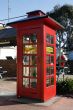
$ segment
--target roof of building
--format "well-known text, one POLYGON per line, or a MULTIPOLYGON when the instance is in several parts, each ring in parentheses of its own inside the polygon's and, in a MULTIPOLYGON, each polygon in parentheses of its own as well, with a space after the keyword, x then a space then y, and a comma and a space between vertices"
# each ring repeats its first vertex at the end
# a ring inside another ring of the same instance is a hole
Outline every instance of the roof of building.
POLYGON ((13 28, 7 28, 0 30, 0 40, 6 39, 10 39, 14 37, 15 39, 16 35, 16 30, 13 28))
POLYGON ((16 30, 13 28, 6 28, 2 30, 0 30, 0 47, 9 46, 15 46, 16 44, 16 30))

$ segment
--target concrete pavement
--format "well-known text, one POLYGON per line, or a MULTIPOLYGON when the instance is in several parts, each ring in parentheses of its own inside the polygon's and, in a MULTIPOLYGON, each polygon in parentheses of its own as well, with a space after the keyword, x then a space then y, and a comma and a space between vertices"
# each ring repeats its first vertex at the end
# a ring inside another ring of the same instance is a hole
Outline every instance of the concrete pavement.
POLYGON ((73 99, 65 97, 60 97, 59 100, 55 100, 57 101, 50 103, 52 104, 47 105, 49 104, 45 105, 44 102, 41 106, 41 104, 33 103, 25 103, 23 104, 19 102, 16 100, 17 101, 13 100, 12 101, 13 97, 9 96, 11 97, 0 97, 0 110, 73 110, 73 99))
POLYGON ((23 98, 17 99, 16 94, 16 80, 12 80, 4 79, 5 80, 0 80, 0 110, 73 110, 73 98, 61 97, 57 96, 53 98, 48 101, 47 101, 44 103, 36 101, 29 99, 23 98))

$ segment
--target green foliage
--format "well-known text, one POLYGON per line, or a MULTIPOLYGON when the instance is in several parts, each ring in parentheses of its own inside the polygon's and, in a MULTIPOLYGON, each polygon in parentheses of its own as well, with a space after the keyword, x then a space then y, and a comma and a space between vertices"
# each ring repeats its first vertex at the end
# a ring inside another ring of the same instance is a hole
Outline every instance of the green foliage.
POLYGON ((63 82, 63 80, 59 80, 57 83, 57 94, 62 95, 73 94, 73 79, 67 79, 69 78, 65 79, 63 82))
POLYGON ((66 29, 57 31, 57 48, 60 48, 58 49, 63 48, 64 48, 68 51, 73 50, 73 44, 72 46, 73 42, 73 33, 72 35, 73 31, 73 5, 66 5, 68 4, 61 6, 60 5, 56 5, 53 9, 52 11, 48 12, 47 11, 47 15, 48 15, 57 21, 65 27, 65 28, 66 29), (63 44, 61 47, 61 43, 59 42, 63 42, 63 44), (66 39, 64 39, 64 36, 66 36, 66 39))
POLYGON ((67 26, 67 19, 70 19, 72 24, 73 22, 72 23, 73 17, 73 5, 64 5, 61 7, 58 5, 57 4, 54 8, 54 10, 50 12, 48 12, 46 13, 60 23, 65 27, 67 26))

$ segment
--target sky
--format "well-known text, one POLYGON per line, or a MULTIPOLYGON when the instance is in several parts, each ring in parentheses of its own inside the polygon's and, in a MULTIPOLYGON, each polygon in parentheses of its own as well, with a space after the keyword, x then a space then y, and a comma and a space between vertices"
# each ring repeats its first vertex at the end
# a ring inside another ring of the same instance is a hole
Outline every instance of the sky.
MULTIPOLYGON (((63 6, 65 4, 69 4, 73 5, 73 0, 9 0, 9 8, 10 6, 9 11, 9 17, 12 18, 10 17, 15 17, 24 15, 28 12, 35 10, 41 10, 45 12, 47 12, 53 10, 53 8, 54 6, 60 4, 58 5, 63 6)), ((0 20, 2 20, 8 18, 8 0, 0 0, 0 20)), ((4 23, 8 21, 0 21, 1 24, 1 22, 4 23)))

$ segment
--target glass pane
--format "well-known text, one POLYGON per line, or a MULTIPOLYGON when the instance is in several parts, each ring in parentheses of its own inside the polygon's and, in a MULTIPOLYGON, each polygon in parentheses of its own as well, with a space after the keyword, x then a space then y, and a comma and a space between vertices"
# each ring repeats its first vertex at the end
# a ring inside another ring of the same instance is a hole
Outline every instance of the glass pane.
POLYGON ((50 44, 54 44, 54 37, 52 36, 50 36, 50 44))
POLYGON ((46 56, 46 63, 49 64, 50 64, 50 56, 46 56))
POLYGON ((49 75, 54 74, 54 67, 52 66, 48 67, 46 69, 46 75, 49 75))
POLYGON ((37 79, 30 79, 30 87, 32 88, 36 88, 37 84, 37 79))
POLYGON ((23 53, 28 54, 36 54, 37 52, 37 45, 25 45, 23 49, 23 53))
POLYGON ((29 76, 29 67, 23 67, 23 76, 29 76))
POLYGON ((36 64, 37 56, 33 55, 31 55, 30 58, 30 65, 31 65, 35 66, 36 64))
POLYGON ((46 56, 46 63, 49 64, 54 64, 54 56, 46 56))
POLYGON ((51 56, 51 63, 54 64, 54 56, 51 56))
POLYGON ((51 71, 50 70, 50 74, 54 74, 54 67, 50 67, 51 71))
POLYGON ((54 85, 54 77, 51 77, 51 85, 54 85))
POLYGON ((50 46, 47 46, 46 49, 46 53, 49 54, 54 54, 54 47, 50 46))
POLYGON ((46 38, 46 42, 51 43, 49 44, 54 44, 54 37, 48 34, 46 38))
POLYGON ((46 87, 50 86, 50 78, 47 78, 46 81, 46 87))
POLYGON ((23 85, 25 88, 29 88, 29 78, 23 78, 23 85))
POLYGON ((36 34, 31 34, 30 37, 30 43, 36 43, 37 41, 36 34))
POLYGON ((25 56, 27 55, 23 56, 23 64, 25 65, 29 65, 29 56, 25 56))
POLYGON ((35 77, 37 76, 37 67, 30 67, 30 76, 35 77))
POLYGON ((29 36, 25 35, 23 37, 23 41, 24 45, 25 43, 29 43, 29 36))
POLYGON ((50 35, 48 34, 46 38, 46 42, 50 43, 50 35))
POLYGON ((47 67, 46 71, 46 75, 50 75, 50 67, 47 67))

